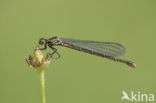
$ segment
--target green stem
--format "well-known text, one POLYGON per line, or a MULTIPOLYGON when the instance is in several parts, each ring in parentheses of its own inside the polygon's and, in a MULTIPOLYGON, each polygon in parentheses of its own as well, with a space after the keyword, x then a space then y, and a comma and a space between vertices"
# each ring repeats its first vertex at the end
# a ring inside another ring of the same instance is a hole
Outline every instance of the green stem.
POLYGON ((44 74, 44 70, 39 70, 38 73, 39 71, 40 79, 41 89, 41 93, 42 103, 46 103, 45 100, 45 87, 44 74))

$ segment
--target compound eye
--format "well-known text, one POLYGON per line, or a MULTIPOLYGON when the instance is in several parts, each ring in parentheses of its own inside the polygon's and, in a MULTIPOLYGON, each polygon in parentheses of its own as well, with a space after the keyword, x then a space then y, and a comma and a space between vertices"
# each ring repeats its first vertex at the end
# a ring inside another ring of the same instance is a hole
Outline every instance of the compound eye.
POLYGON ((39 44, 42 45, 46 43, 46 40, 43 38, 42 37, 39 41, 39 44))

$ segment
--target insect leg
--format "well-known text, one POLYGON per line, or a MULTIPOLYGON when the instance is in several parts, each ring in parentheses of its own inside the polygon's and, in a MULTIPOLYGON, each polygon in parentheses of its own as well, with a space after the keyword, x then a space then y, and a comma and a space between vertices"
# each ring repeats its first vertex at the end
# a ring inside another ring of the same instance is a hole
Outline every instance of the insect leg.
POLYGON ((45 43, 44 48, 40 48, 40 50, 44 50, 47 49, 47 43, 45 43))
POLYGON ((60 58, 60 55, 57 51, 57 49, 51 46, 48 46, 53 50, 52 55, 56 54, 55 53, 59 56, 56 58, 60 58))

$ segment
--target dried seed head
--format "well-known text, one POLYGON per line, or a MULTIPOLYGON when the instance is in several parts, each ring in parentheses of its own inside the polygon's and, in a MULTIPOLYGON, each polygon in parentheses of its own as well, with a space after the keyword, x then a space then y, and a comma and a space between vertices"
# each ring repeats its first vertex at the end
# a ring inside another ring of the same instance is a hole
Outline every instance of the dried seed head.
POLYGON ((52 54, 48 53, 47 53, 45 57, 37 45, 34 51, 33 56, 34 57, 30 56, 28 57, 30 58, 25 59, 27 63, 29 66, 34 68, 38 70, 41 70, 42 69, 49 64, 52 58, 52 54))

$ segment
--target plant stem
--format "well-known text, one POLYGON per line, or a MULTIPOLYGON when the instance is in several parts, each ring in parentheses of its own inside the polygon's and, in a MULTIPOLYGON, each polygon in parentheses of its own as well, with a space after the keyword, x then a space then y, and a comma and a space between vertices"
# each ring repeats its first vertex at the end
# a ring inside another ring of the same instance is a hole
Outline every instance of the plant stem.
POLYGON ((40 70, 38 71, 39 73, 40 79, 41 89, 41 93, 42 103, 46 103, 45 100, 45 85, 44 74, 44 70, 40 70))

